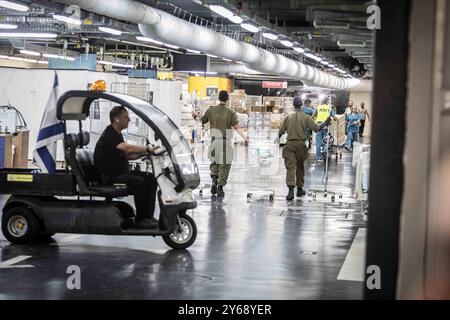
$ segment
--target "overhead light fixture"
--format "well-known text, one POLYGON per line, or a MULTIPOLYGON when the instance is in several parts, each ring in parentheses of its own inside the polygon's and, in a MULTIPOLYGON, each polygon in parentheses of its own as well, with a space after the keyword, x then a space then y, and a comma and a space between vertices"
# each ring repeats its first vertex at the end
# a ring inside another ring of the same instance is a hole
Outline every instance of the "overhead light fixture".
POLYGON ((73 57, 65 56, 59 56, 58 58, 62 60, 73 61, 77 60, 73 57))
POLYGON ((226 18, 229 18, 233 16, 235 14, 229 10, 219 5, 209 5, 210 10, 211 10, 216 13, 226 18))
POLYGON ((50 58, 59 58, 59 56, 55 54, 44 53, 43 56, 43 57, 50 58))
POLYGON ((105 65, 110 65, 115 67, 130 68, 134 68, 135 66, 131 64, 124 64, 118 63, 102 60, 100 61, 96 61, 100 64, 105 65))
POLYGON ((287 40, 280 40, 280 43, 285 46, 288 47, 293 47, 293 43, 291 41, 287 40))
POLYGON ((300 53, 304 53, 305 51, 306 50, 300 47, 294 47, 293 50, 300 53))
POLYGON ((277 40, 278 38, 278 36, 272 33, 267 32, 263 32, 265 33, 262 33, 263 37, 264 37, 271 40, 277 40))
POLYGON ((28 50, 20 50, 20 53, 27 55, 38 56, 42 55, 41 54, 40 52, 28 50))
POLYGON ((54 54, 44 53, 42 56, 46 58, 60 59, 62 60, 73 61, 77 60, 73 57, 67 56, 54 54))
POLYGON ((256 26, 252 24, 248 23, 241 23, 240 26, 244 29, 253 33, 255 33, 259 31, 259 28, 256 26))
POLYGON ((367 45, 368 44, 364 41, 342 41, 340 39, 337 43, 339 47, 358 47, 365 48, 367 45))
POLYGON ((17 57, 9 56, 11 57, 8 57, 9 60, 18 61, 33 63, 37 63, 37 60, 33 59, 32 59, 17 57))
POLYGON ((57 34, 51 33, 20 33, 0 32, 0 38, 47 38, 45 39, 56 38, 57 36, 57 34))
POLYGON ((232 60, 224 58, 221 59, 228 62, 232 62, 232 60))
POLYGON ((320 62, 322 63, 321 64, 326 66, 330 65, 328 64, 330 63, 324 60, 320 62))
POLYGON ((17 29, 18 27, 17 25, 13 24, 8 24, 0 23, 0 29, 17 29))
POLYGON ((316 19, 313 20, 313 25, 315 28, 332 29, 350 29, 351 25, 348 23, 340 23, 342 24, 334 23, 324 23, 320 22, 316 19))
POLYGON ((323 60, 322 58, 315 55, 311 53, 305 53, 305 56, 313 60, 320 62, 323 60))
POLYGON ((65 13, 55 13, 54 15, 53 13, 53 18, 56 20, 67 23, 68 24, 80 25, 82 24, 81 20, 65 13))
POLYGON ((219 58, 217 56, 209 54, 206 55, 212 58, 219 58))
POLYGON ((236 24, 240 24, 244 21, 243 20, 241 17, 233 15, 234 16, 228 17, 228 21, 229 20, 234 23, 236 24))
POLYGON ((196 54, 201 54, 201 52, 199 51, 188 49, 186 49, 188 52, 196 54))
POLYGON ((8 59, 9 57, 5 55, 0 55, 0 59, 8 59))
POLYGON ((213 72, 209 71, 211 72, 206 72, 206 74, 213 75, 217 74, 217 72, 213 72))
POLYGON ((25 12, 29 10, 29 7, 26 5, 18 1, 11 1, 13 0, 6 1, 2 1, 4 0, 0 1, 0 7, 8 8, 9 9, 18 11, 25 12))
POLYGON ((137 36, 136 38, 138 41, 149 42, 154 43, 159 45, 163 45, 163 42, 156 40, 146 37, 141 36, 137 36))
POLYGON ((122 35, 123 32, 119 30, 107 27, 99 27, 99 30, 105 33, 108 33, 114 35, 122 35))
POLYGON ((179 49, 179 47, 174 45, 169 45, 171 44, 164 43, 164 46, 177 50, 179 49))
POLYGON ((45 60, 41 60, 36 62, 39 64, 43 64, 48 65, 49 63, 49 62, 45 60))

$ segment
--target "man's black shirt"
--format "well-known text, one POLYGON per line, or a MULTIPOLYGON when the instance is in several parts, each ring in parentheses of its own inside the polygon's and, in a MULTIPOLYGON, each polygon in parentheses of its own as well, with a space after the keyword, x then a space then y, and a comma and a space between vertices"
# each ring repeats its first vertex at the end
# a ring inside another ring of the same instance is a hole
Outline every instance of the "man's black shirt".
POLYGON ((118 149, 117 146, 124 141, 122 134, 117 132, 110 124, 104 131, 96 145, 94 153, 94 163, 96 171, 99 175, 104 175, 112 177, 115 176, 128 173, 129 169, 128 160, 126 154, 118 149))

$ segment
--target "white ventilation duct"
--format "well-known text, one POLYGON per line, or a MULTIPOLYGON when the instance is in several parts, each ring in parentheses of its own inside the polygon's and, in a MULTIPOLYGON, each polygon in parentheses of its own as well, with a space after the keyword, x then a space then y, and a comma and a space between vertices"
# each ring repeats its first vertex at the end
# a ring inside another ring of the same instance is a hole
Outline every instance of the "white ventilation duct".
POLYGON ((211 64, 210 67, 210 71, 225 74, 234 73, 238 73, 252 75, 261 75, 261 72, 256 71, 252 70, 241 64, 211 64))
POLYGON ((305 81, 316 86, 339 90, 349 90, 358 84, 359 80, 338 77, 315 68, 268 51, 250 44, 237 41, 215 31, 180 19, 165 12, 131 0, 55 0, 68 5, 76 5, 85 10, 117 19, 137 23, 142 34, 147 37, 184 48, 200 51, 231 60, 243 62, 250 69, 267 74, 273 74, 305 81))

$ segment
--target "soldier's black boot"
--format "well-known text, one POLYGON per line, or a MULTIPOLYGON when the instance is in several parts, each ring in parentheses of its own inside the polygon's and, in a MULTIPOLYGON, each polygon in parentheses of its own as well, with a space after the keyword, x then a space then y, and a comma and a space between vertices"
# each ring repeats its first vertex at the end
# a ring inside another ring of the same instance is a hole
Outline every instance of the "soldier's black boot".
POLYGON ((217 191, 217 197, 222 198, 223 198, 225 194, 223 188, 223 186, 218 186, 217 191))
POLYGON ((297 197, 302 197, 306 195, 306 193, 304 189, 299 187, 297 189, 297 197))
POLYGON ((294 187, 289 187, 289 192, 286 198, 287 201, 292 201, 294 198, 294 187))
POLYGON ((218 177, 216 176, 211 176, 212 180, 211 193, 212 195, 216 195, 217 193, 217 183, 218 177))

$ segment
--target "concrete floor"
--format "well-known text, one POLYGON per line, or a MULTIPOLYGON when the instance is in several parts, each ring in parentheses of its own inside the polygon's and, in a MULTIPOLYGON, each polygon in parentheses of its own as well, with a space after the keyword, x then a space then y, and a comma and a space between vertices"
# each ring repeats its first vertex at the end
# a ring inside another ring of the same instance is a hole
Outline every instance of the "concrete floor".
MULTIPOLYGON (((361 215, 361 204, 352 198, 355 171, 351 166, 351 154, 344 154, 342 162, 331 164, 329 190, 344 194, 344 198, 333 203, 319 194, 315 201, 309 196, 288 204, 285 200, 284 171, 283 161, 279 157, 265 174, 270 173, 270 178, 264 179, 250 166, 245 164, 245 149, 241 147, 236 151, 241 158, 235 161, 224 201, 212 200, 207 189, 198 200, 198 208, 190 213, 197 223, 198 231, 197 242, 187 251, 170 250, 160 238, 57 234, 52 243, 35 245, 9 245, 0 234, 0 299, 361 299, 363 290, 365 225, 361 215), (72 265, 81 267, 81 290, 68 290, 66 284, 68 277, 67 268, 72 265), (275 190, 275 200, 270 203, 267 192, 262 192, 264 184, 275 190), (254 190, 253 199, 247 200, 247 190, 254 190)), ((322 189, 323 166, 316 165, 312 154, 306 177, 306 189, 322 189)), ((202 155, 197 155, 203 183, 209 183, 207 159, 202 155)))

